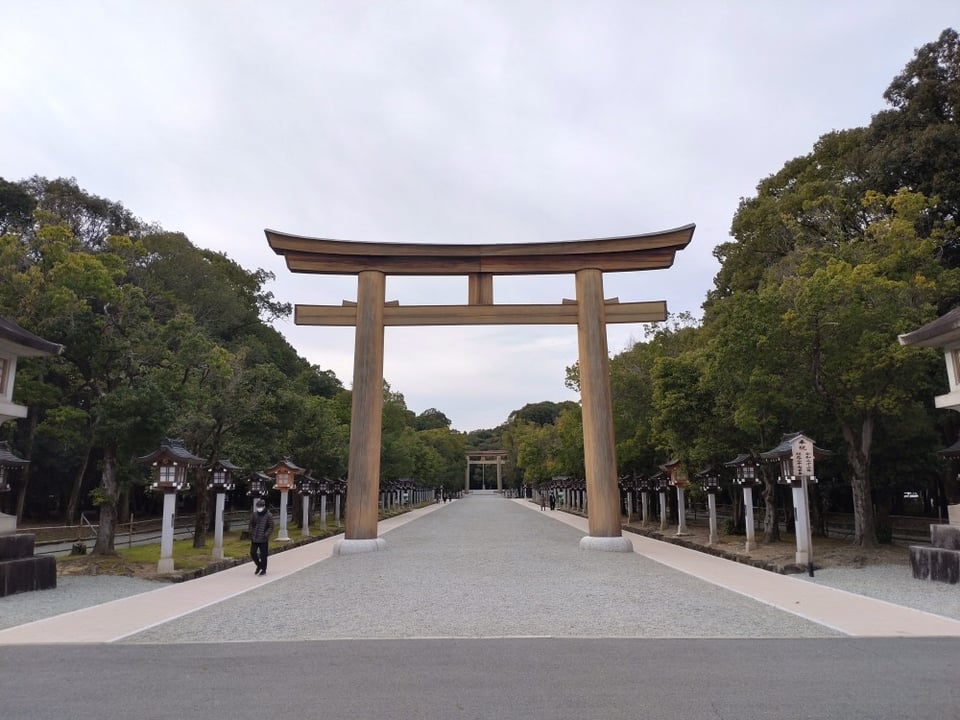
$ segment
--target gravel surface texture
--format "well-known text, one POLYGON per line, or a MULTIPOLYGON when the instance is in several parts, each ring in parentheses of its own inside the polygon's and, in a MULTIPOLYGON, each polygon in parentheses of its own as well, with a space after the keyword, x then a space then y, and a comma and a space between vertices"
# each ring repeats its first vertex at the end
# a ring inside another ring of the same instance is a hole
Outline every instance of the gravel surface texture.
MULTIPOLYGON (((580 531, 495 496, 474 494, 384 535, 386 552, 333 557, 294 574, 185 617, 129 637, 127 643, 159 643, 360 638, 483 637, 822 637, 838 635, 832 630, 671 569, 636 554, 589 552, 579 550, 580 531)), ((914 580, 906 566, 874 566, 861 569, 825 569, 809 580, 960 620, 960 587, 914 580)), ((60 577, 57 589, 0 598, 0 629, 153 589, 161 583, 126 577, 60 577)))

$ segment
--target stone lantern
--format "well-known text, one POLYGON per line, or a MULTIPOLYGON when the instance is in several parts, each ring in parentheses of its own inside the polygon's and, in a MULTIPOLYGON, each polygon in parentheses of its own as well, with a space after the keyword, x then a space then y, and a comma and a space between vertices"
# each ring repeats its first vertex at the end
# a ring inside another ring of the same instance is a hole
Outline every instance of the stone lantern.
POLYGON ((310 536, 309 529, 310 507, 312 497, 318 493, 321 481, 308 474, 303 474, 298 481, 298 489, 303 501, 302 504, 302 520, 301 524, 302 536, 305 538, 310 536))
POLYGON ((279 491, 281 496, 280 509, 280 528, 277 541, 290 541, 287 530, 287 513, 288 493, 295 488, 295 483, 297 475, 304 472, 304 469, 297 466, 285 457, 277 464, 263 472, 268 475, 273 477, 275 489, 279 491))
MULTIPOLYGON (((960 582, 960 501, 955 490, 948 487, 946 497, 941 499, 940 510, 940 522, 930 525, 931 546, 910 546, 910 555, 913 578, 955 584, 960 582), (943 502, 946 502, 947 524, 943 524, 943 502)), ((937 319, 911 332, 898 336, 901 345, 935 348, 942 350, 946 367, 949 392, 934 397, 935 408, 960 411, 960 308, 955 308, 937 319)), ((960 457, 960 441, 940 452, 944 457, 960 457)))
POLYGON ((753 489, 759 483, 757 474, 758 466, 756 459, 750 453, 743 453, 723 465, 735 468, 736 476, 734 482, 742 488, 745 513, 746 543, 744 549, 748 552, 756 549, 754 522, 753 489))
POLYGON ((660 520, 660 531, 667 530, 668 520, 668 514, 667 495, 670 489, 669 476, 666 472, 661 471, 652 478, 659 496, 660 520))
POLYGON ((272 479, 267 475, 261 472, 253 472, 248 479, 249 486, 246 495, 252 499, 252 510, 255 509, 256 500, 267 497, 272 479))
POLYGON ((342 523, 344 502, 343 501, 348 488, 347 478, 338 478, 336 481, 327 481, 327 492, 334 494, 334 512, 336 524, 339 528, 342 523))
POLYGON ((620 489, 624 494, 625 504, 624 502, 627 518, 627 523, 631 522, 634 508, 634 504, 636 484, 636 478, 632 475, 623 475, 618 478, 618 485, 620 489))
POLYGON ((718 535, 716 507, 716 495, 720 489, 719 474, 715 471, 709 470, 699 475, 701 486, 707 494, 708 500, 709 528, 709 533, 708 546, 717 544, 719 540, 718 535))
POLYGON ((215 517, 215 526, 214 545, 211 556, 214 559, 224 559, 223 544, 225 493, 232 491, 235 486, 231 475, 240 469, 228 460, 220 460, 207 470, 210 476, 206 490, 211 490, 216 494, 215 517))
MULTIPOLYGON (((17 456, 10 450, 9 445, 5 442, 0 442, 0 493, 5 493, 11 491, 10 477, 11 471, 20 469, 29 465, 29 461, 17 456)), ((9 532, 14 532, 16 529, 16 520, 15 516, 0 515, 0 535, 9 532), (10 522, 4 522, 6 518, 11 518, 10 522)))
MULTIPOLYGON (((17 533, 16 516, 0 515, 0 593, 0 597, 22 592, 55 588, 57 584, 56 558, 48 555, 34 556, 35 535, 31 533, 17 533)), ((26 467, 30 461, 18 457, 9 448, 6 442, 0 442, 0 493, 9 492, 11 488, 9 480, 11 471, 26 467)))
POLYGON ((637 487, 640 493, 641 503, 641 527, 645 527, 649 519, 649 494, 652 488, 652 483, 650 479, 641 476, 637 481, 637 487))
POLYGON ((163 508, 161 522, 161 550, 157 569, 159 573, 170 573, 174 571, 173 550, 173 542, 175 522, 175 501, 176 493, 189 487, 187 480, 187 473, 190 467, 204 464, 204 459, 194 455, 187 450, 182 440, 168 438, 163 441, 159 449, 148 455, 138 458, 138 463, 151 465, 153 482, 149 489, 164 493, 163 508))
POLYGON ((830 455, 828 451, 816 447, 813 441, 801 433, 797 432, 784 435, 777 447, 760 454, 761 459, 779 462, 780 472, 778 483, 791 487, 795 512, 795 527, 797 547, 796 556, 796 564, 807 565, 810 576, 813 576, 813 557, 809 505, 809 485, 818 483, 814 470, 814 458, 830 455))
POLYGON ((321 529, 326 531, 327 527, 327 493, 331 491, 332 484, 330 480, 324 477, 316 479, 315 494, 318 498, 319 502, 319 509, 321 529))
POLYGON ((685 517, 685 489, 689 483, 689 476, 685 465, 680 460, 673 460, 661 466, 661 469, 668 473, 669 481, 669 485, 676 488, 678 504, 678 526, 676 536, 682 536, 688 534, 685 517))
MULTIPOLYGON (((13 402, 14 388, 18 359, 58 355, 62 352, 63 347, 56 343, 50 342, 22 328, 9 318, 0 316, 0 423, 13 419, 26 418, 28 414, 28 407, 13 402)), ((30 464, 28 460, 22 460, 11 454, 8 447, 3 455, 7 459, 0 464, 0 485, 6 484, 6 489, 0 489, 0 493, 10 491, 8 470, 30 464)), ((0 513, 0 534, 15 533, 17 528, 16 516, 0 513)))

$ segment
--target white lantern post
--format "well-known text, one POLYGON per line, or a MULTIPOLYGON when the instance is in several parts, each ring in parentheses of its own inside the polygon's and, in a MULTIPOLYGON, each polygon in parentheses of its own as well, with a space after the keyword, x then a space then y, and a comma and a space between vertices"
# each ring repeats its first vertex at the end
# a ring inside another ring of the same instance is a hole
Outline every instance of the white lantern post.
POLYGON ((310 537, 309 525, 311 501, 311 497, 317 493, 320 483, 320 481, 312 477, 307 473, 300 478, 299 485, 299 491, 302 498, 302 510, 301 533, 303 538, 310 537))
POLYGON ((160 557, 157 568, 159 574, 174 572, 173 547, 175 523, 176 492, 189 488, 187 481, 187 473, 190 467, 202 464, 204 459, 194 455, 187 450, 182 440, 174 439, 165 439, 158 450, 148 455, 137 459, 141 464, 151 464, 154 481, 150 489, 164 493, 163 508, 161 522, 161 538, 160 557))
POLYGON ((215 510, 215 525, 214 544, 211 555, 212 559, 224 559, 223 543, 224 521, 224 510, 226 493, 233 490, 235 486, 230 475, 239 468, 226 460, 220 460, 209 469, 210 477, 207 489, 214 491, 216 499, 215 510))
POLYGON ((810 484, 818 482, 814 472, 814 459, 816 454, 830 454, 825 451, 815 447, 814 441, 800 433, 792 433, 783 436, 780 444, 774 449, 760 454, 763 459, 780 461, 780 476, 777 482, 791 486, 795 515, 795 528, 797 548, 795 560, 798 565, 807 565, 810 577, 814 574, 808 488, 810 484))
POLYGON ((686 524, 685 509, 685 489, 689 483, 689 478, 687 470, 684 464, 680 460, 675 460, 662 466, 661 469, 665 470, 669 475, 669 484, 676 488, 678 504, 678 525, 676 535, 681 536, 689 534, 686 524))
POLYGON ((274 478, 274 486, 281 494, 280 509, 280 527, 277 540, 284 542, 290 541, 287 528, 287 516, 288 494, 295 486, 295 480, 298 473, 303 473, 304 469, 293 464, 288 458, 284 458, 276 465, 264 472, 274 478))
POLYGON ((716 495, 719 491, 720 487, 718 474, 713 471, 707 471, 701 475, 701 480, 702 486, 708 497, 709 531, 708 546, 716 545, 719 541, 717 523, 716 502, 716 495))
POLYGON ((638 487, 641 493, 641 527, 645 527, 649 519, 649 493, 651 489, 651 481, 646 478, 640 478, 638 481, 638 487))
POLYGON ((658 475, 657 480, 657 489, 659 496, 660 518, 660 530, 663 531, 667 529, 669 520, 668 515, 667 496, 670 487, 668 475, 664 472, 658 475))

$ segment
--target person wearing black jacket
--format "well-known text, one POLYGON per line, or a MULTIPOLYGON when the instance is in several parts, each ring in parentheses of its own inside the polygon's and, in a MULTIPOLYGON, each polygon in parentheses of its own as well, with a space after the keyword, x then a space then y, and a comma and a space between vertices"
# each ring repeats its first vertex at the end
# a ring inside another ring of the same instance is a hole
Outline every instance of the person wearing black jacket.
POLYGON ((249 523, 249 535, 251 543, 250 554, 256 565, 255 575, 266 575, 269 540, 273 532, 274 522, 271 514, 267 509, 265 501, 261 498, 255 502, 255 510, 251 515, 249 523))

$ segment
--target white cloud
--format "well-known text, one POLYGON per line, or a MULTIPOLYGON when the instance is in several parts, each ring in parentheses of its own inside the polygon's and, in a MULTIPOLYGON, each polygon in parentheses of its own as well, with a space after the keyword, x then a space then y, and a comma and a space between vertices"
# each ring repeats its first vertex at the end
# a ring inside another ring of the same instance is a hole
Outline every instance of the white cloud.
MULTIPOLYGON (((717 3, 704 0, 679 4, 554 0, 339 2, 179 0, 150 3, 47 1, 8 4, 0 29, 0 131, 6 139, 0 172, 5 178, 73 176, 88 191, 122 202, 139 216, 187 234, 195 244, 224 251, 244 266, 276 272, 272 290, 281 301, 328 305, 355 298, 354 279, 291 275, 265 242, 263 228, 342 239, 408 242, 532 242, 649 232, 695 222, 698 232, 670 271, 605 276, 605 294, 627 301, 666 299, 671 310, 697 312, 718 268, 710 253, 726 236, 739 199, 830 130, 863 125, 883 107, 882 92, 918 48, 956 21, 955 1, 921 0, 905 12, 901 2, 717 3)), ((567 399, 562 370, 576 359, 575 328, 388 329, 387 378, 415 412, 437 406, 461 429, 496 425, 527 402, 567 399)), ((279 325, 280 329, 309 361, 334 370, 348 387, 352 380, 352 330, 279 325)), ((499 302, 557 302, 574 294, 572 277, 495 280, 499 302)), ((387 296, 408 303, 465 302, 465 279, 389 280, 387 296)), ((643 328, 610 327, 609 348, 617 353, 643 328)))

